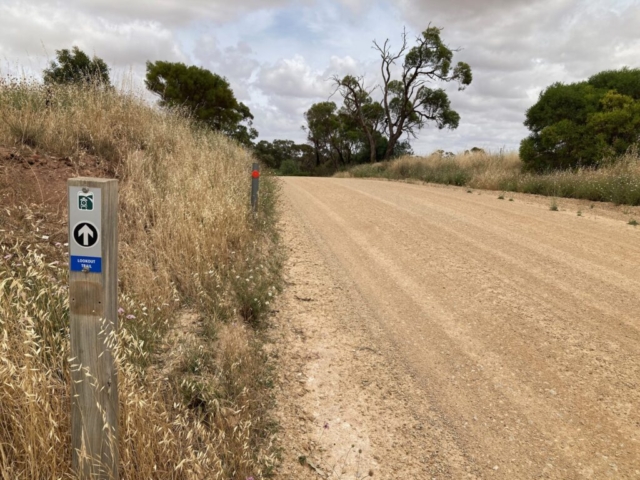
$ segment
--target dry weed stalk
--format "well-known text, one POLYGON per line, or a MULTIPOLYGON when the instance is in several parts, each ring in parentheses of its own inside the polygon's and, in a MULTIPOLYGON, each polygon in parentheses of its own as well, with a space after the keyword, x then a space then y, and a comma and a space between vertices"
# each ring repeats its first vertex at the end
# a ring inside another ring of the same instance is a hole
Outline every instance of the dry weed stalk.
MULTIPOLYGON (((111 173, 120 178, 120 281, 121 331, 113 338, 119 370, 121 479, 241 479, 265 476, 274 464, 266 409, 270 402, 263 381, 269 376, 255 331, 243 324, 238 314, 257 324, 277 286, 279 257, 274 255, 273 206, 275 193, 266 181, 259 218, 250 216, 248 168, 253 160, 248 152, 219 134, 202 129, 180 114, 155 110, 133 93, 122 94, 110 89, 66 87, 48 89, 33 82, 0 81, 0 145, 15 145, 70 158, 79 169, 87 155, 100 158, 111 173), (206 372, 169 372, 165 377, 146 368, 159 356, 155 348, 185 304, 194 308, 211 334, 208 339, 199 337, 199 350, 210 359, 206 372)), ((29 478, 37 479, 72 478, 70 459, 68 298, 64 246, 48 249, 46 258, 38 246, 15 239, 29 239, 34 227, 30 215, 22 215, 22 224, 0 233, 0 479, 29 478)), ((3 205, 0 221, 4 219, 15 205, 3 205)))
POLYGON ((559 171, 542 174, 525 172, 521 161, 515 152, 484 153, 480 152, 450 156, 435 154, 425 157, 403 157, 392 161, 369 165, 359 165, 350 170, 349 175, 356 177, 380 177, 392 179, 415 179, 427 182, 447 184, 499 191, 512 191, 535 194, 611 202, 618 204, 640 205, 640 155, 637 148, 631 148, 626 154, 616 158, 604 159, 599 168, 581 168, 573 170, 559 171))

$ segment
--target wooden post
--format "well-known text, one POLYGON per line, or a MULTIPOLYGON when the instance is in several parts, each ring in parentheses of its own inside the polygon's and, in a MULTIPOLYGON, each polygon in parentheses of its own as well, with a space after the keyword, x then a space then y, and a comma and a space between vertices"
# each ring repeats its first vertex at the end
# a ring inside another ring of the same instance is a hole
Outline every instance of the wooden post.
POLYGON ((258 199, 259 182, 260 174, 260 163, 253 163, 252 168, 252 180, 251 199, 251 203, 252 209, 254 213, 257 211, 258 199))
POLYGON ((118 399, 117 378, 113 355, 113 348, 118 325, 117 298, 117 208, 118 180, 90 178, 68 179, 69 211, 70 284, 69 288, 71 368, 71 395, 72 463, 74 470, 81 479, 118 480, 118 399))

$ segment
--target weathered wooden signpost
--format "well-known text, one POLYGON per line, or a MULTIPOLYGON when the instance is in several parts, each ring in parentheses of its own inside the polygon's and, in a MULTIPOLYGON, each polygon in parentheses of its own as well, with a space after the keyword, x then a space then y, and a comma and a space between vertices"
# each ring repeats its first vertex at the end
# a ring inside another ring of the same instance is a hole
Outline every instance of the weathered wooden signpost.
POLYGON ((252 180, 251 199, 251 203, 253 213, 257 212, 258 198, 259 183, 260 173, 260 163, 253 163, 252 168, 252 180))
POLYGON ((116 480, 118 476, 118 398, 117 379, 113 356, 114 336, 118 326, 117 309, 117 208, 118 180, 90 178, 68 179, 70 274, 69 297, 70 319, 72 416, 71 414, 73 468, 82 479, 116 480))

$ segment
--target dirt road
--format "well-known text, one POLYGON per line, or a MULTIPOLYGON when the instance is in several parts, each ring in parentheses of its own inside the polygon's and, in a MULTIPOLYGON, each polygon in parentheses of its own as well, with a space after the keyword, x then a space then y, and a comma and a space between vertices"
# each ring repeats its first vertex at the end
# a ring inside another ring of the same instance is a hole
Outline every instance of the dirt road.
POLYGON ((468 192, 464 189, 355 179, 283 178, 285 239, 292 246, 287 276, 291 285, 284 297, 279 320, 291 370, 284 383, 299 391, 282 396, 284 431, 291 458, 312 461, 304 468, 285 462, 286 478, 361 478, 372 474, 377 478, 503 478, 507 479, 640 478, 640 230, 625 223, 632 211, 590 209, 588 203, 560 200, 560 212, 550 211, 549 201, 521 195, 501 200, 492 192, 468 192))

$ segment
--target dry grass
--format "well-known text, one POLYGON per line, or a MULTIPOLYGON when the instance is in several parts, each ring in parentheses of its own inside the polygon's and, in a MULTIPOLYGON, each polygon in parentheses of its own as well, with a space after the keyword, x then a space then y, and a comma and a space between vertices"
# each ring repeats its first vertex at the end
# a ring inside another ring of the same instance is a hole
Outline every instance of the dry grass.
MULTIPOLYGON (((262 177, 260 214, 254 219, 249 208, 249 167, 253 159, 245 150, 221 136, 198 128, 180 115, 157 111, 133 94, 120 94, 110 90, 69 88, 48 89, 24 82, 0 83, 0 145, 28 148, 70 158, 78 166, 88 154, 103 160, 107 170, 120 179, 120 286, 121 328, 116 343, 119 374, 121 479, 243 479, 267 477, 275 462, 271 446, 272 427, 269 423, 269 366, 261 349, 259 329, 271 298, 278 289, 280 263, 275 232, 275 186, 262 177), (186 306, 198 314, 193 345, 176 349, 185 358, 169 371, 150 367, 163 361, 161 348, 169 331, 186 306), (194 352, 201 357, 202 368, 185 368, 194 352)), ((36 479, 71 478, 68 356, 69 352, 66 247, 33 240, 40 216, 51 215, 46 205, 1 205, 0 223, 0 467, 0 479, 31 478, 36 479)))
POLYGON ((426 157, 405 157, 389 162, 354 167, 344 175, 356 177, 379 177, 391 179, 414 179, 427 182, 438 183, 501 191, 511 191, 561 197, 567 197, 632 205, 640 205, 640 156, 637 149, 631 149, 628 153, 618 158, 606 160, 599 169, 579 169, 571 171, 561 171, 544 174, 524 173, 521 160, 515 152, 485 153, 475 153, 448 157, 436 154, 426 157))
MULTIPOLYGON (((394 179, 406 179, 410 178, 435 183, 441 183, 461 186, 468 185, 472 182, 482 185, 487 185, 498 179, 521 172, 521 162, 516 153, 495 154, 476 153, 451 157, 442 155, 436 153, 426 157, 416 157, 412 156, 402 157, 393 161, 359 165, 351 169, 348 174, 355 177, 364 177, 373 176, 394 179)), ((485 186, 480 186, 476 188, 489 188, 485 186)))

